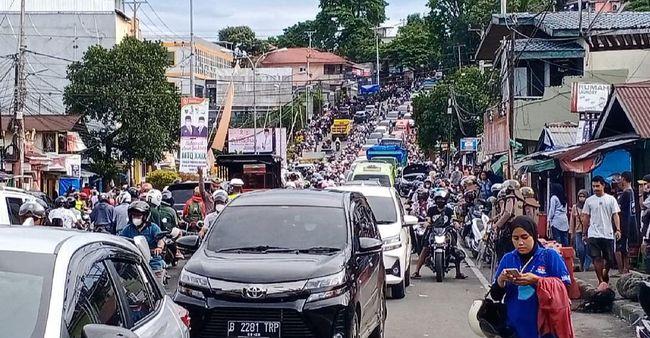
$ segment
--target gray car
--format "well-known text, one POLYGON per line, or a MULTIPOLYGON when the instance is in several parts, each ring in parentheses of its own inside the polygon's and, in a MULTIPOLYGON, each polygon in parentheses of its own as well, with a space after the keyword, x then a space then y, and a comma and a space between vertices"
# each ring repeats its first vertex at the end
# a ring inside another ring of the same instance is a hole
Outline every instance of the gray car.
POLYGON ((4 313, 11 316, 0 316, 1 335, 7 337, 27 337, 66 338, 92 337, 189 338, 189 315, 187 310, 175 304, 156 281, 141 250, 128 240, 116 236, 42 227, 20 227, 0 226, 0 300, 4 313))

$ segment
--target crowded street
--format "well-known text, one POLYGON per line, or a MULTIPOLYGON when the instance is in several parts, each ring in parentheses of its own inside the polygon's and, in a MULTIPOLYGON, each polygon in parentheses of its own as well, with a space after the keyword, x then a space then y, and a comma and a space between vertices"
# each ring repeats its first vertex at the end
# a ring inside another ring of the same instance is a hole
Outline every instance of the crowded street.
POLYGON ((650 338, 650 7, 641 0, 500 3, 422 0, 285 0, 281 1, 133 0, 0 1, 0 278, 0 338, 415 338, 419 337, 556 338, 650 338))

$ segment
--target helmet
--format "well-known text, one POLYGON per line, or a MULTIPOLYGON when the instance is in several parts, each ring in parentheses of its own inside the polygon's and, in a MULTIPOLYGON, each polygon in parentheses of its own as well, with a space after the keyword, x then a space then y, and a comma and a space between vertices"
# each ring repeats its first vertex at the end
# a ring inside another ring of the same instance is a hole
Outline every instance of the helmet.
POLYGON ((496 204, 497 200, 497 198, 493 196, 490 196, 487 200, 487 202, 491 204, 492 205, 496 204))
POLYGON ((150 208, 149 204, 143 201, 137 200, 130 204, 128 210, 129 218, 131 218, 131 214, 134 212, 138 212, 142 214, 143 214, 145 221, 148 217, 150 212, 150 208))
POLYGON ((49 206, 43 199, 37 198, 34 200, 44 208, 44 210, 48 210, 49 208, 49 206))
POLYGON ((535 194, 534 190, 530 187, 522 187, 520 190, 521 193, 524 198, 535 198, 535 194))
POLYGON ((429 197, 429 193, 426 189, 422 188, 421 188, 417 190, 417 195, 418 199, 425 199, 429 197))
POLYGON ((446 189, 434 189, 433 194, 434 192, 433 196, 434 200, 438 198, 442 198, 446 200, 448 199, 449 195, 446 189))
POLYGON ((236 187, 241 187, 245 184, 244 183, 241 179, 236 178, 232 178, 230 182, 230 185, 236 187))
POLYGON ((507 193, 507 189, 506 188, 502 188, 499 192, 497 196, 499 199, 502 198, 506 197, 507 193))
POLYGON ((45 208, 35 200, 26 200, 21 206, 19 210, 19 216, 24 217, 28 217, 45 218, 45 208))
POLYGON ((215 202, 226 203, 227 203, 228 199, 228 195, 226 191, 219 189, 220 190, 216 190, 212 195, 212 197, 215 202))
POLYGON ((461 185, 465 187, 472 185, 476 183, 476 177, 472 175, 466 177, 461 180, 461 185))
POLYGON ((472 200, 476 199, 476 192, 473 190, 469 190, 464 193, 463 196, 466 200, 472 200))
POLYGON ((66 200, 65 207, 68 209, 74 208, 76 203, 76 201, 74 197, 67 197, 66 200))
POLYGON ((161 194, 162 196, 162 202, 163 202, 171 206, 172 206, 176 203, 174 201, 173 194, 168 190, 163 190, 161 194))
POLYGON ((475 300, 469 310, 468 315, 468 319, 469 325, 471 329, 477 336, 482 337, 486 337, 481 329, 478 317, 478 313, 483 303, 483 300, 475 300))
POLYGON ((101 202, 108 202, 109 198, 109 195, 105 193, 101 193, 98 200, 101 202))
POLYGON ((88 195, 86 193, 82 192, 79 195, 80 199, 82 200, 86 200, 88 199, 88 195))
POLYGON ((138 198, 139 194, 139 193, 138 189, 134 187, 131 187, 127 190, 130 195, 131 195, 131 199, 134 200, 138 198))
POLYGON ((161 205, 162 199, 162 194, 160 190, 154 189, 152 189, 147 192, 146 199, 146 201, 156 206, 157 207, 161 205))
POLYGON ((56 198, 54 202, 56 208, 64 207, 66 203, 66 198, 62 196, 60 196, 56 198))
POLYGON ((498 183, 491 185, 491 189, 492 193, 494 193, 500 191, 502 188, 503 187, 502 184, 498 183))
POLYGON ((509 191, 513 191, 521 189, 519 188, 521 187, 519 182, 515 180, 511 179, 508 179, 510 180, 506 180, 503 184, 502 187, 508 190, 509 191))
POLYGON ((132 197, 129 192, 125 191, 124 191, 120 193, 117 198, 117 203, 120 204, 127 203, 131 203, 132 199, 132 197))

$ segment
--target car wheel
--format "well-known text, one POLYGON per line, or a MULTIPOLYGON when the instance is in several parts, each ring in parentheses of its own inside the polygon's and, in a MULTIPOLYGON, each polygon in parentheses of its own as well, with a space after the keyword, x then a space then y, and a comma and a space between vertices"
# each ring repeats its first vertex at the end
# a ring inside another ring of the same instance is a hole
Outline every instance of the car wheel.
POLYGON ((408 267, 405 274, 405 283, 406 287, 409 287, 411 284, 411 271, 410 262, 407 262, 408 267))
POLYGON ((402 299, 405 297, 406 283, 404 278, 399 284, 392 285, 391 288, 391 295, 393 299, 402 299))

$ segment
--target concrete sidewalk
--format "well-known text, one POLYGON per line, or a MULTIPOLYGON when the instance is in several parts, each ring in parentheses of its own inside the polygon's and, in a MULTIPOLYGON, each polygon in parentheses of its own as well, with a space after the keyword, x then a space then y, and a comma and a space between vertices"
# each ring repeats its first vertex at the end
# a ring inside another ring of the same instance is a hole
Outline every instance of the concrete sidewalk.
MULTIPOLYGON (((620 318, 631 326, 635 326, 641 319, 645 318, 645 313, 638 302, 636 302, 622 298, 616 289, 616 285, 619 278, 614 271, 610 272, 610 286, 616 293, 616 299, 613 305, 612 314, 620 318)), ((588 271, 586 272, 575 272, 574 276, 582 294, 585 294, 585 291, 596 288, 598 282, 594 271, 588 271)))

